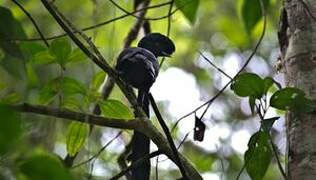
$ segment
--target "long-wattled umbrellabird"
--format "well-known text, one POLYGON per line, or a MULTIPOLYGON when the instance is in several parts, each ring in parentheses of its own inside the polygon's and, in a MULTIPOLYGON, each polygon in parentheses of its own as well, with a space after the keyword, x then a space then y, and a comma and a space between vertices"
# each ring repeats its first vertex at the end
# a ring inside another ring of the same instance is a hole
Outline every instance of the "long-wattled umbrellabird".
MULTIPOLYGON (((155 81, 158 75, 159 69, 159 65, 157 57, 170 57, 175 50, 175 46, 171 39, 159 33, 150 33, 141 39, 137 46, 124 49, 118 57, 116 68, 120 78, 122 78, 125 82, 133 87, 138 89, 138 93, 137 102, 143 109, 149 118, 149 101, 148 96, 149 90, 155 81)), ((141 133, 134 131, 134 134, 132 138, 132 150, 131 159, 133 163, 136 159, 140 159, 147 154, 149 154, 150 146, 150 141, 148 137, 141 133)), ((148 159, 141 165, 137 167, 132 170, 132 180, 149 180, 150 176, 150 160, 148 159)))

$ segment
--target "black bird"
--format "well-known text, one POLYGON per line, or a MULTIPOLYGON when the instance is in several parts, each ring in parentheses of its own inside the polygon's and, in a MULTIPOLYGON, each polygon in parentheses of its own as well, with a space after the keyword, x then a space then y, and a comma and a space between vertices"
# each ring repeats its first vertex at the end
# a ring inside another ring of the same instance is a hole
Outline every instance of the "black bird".
MULTIPOLYGON (((149 117, 149 101, 148 96, 149 90, 155 81, 158 75, 159 69, 159 65, 157 57, 170 57, 175 50, 175 46, 171 39, 159 33, 151 33, 142 38, 136 47, 127 48, 122 51, 118 57, 116 68, 120 78, 133 87, 138 89, 138 95, 137 100, 138 104, 142 107, 148 117, 149 117)), ((143 134, 135 131, 132 139, 132 152, 131 159, 133 163, 136 160, 141 158, 150 152, 150 140, 143 134)), ((142 165, 132 170, 132 180, 149 180, 150 176, 150 160, 146 160, 142 165)))

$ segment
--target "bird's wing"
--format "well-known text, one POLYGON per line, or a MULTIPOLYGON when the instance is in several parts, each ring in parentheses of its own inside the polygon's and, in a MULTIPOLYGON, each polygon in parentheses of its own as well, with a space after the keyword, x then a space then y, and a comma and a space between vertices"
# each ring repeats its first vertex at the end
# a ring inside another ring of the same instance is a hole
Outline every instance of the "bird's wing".
POLYGON ((157 75, 158 70, 156 69, 159 65, 156 59, 153 54, 148 51, 143 49, 144 48, 127 48, 120 54, 118 60, 116 68, 121 77, 129 84, 137 88, 147 88, 149 89, 154 82, 158 74, 157 75))

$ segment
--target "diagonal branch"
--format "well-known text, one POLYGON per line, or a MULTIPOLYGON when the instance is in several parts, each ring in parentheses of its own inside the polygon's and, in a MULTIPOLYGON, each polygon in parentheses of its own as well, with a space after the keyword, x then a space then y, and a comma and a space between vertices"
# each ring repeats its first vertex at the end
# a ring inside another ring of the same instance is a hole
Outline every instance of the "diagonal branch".
MULTIPOLYGON (((62 14, 56 12, 57 8, 47 2, 47 0, 41 0, 41 1, 46 8, 54 18, 59 25, 60 25, 73 41, 90 59, 91 60, 103 70, 112 78, 113 78, 120 88, 135 110, 137 114, 138 117, 145 117, 145 114, 137 104, 136 97, 131 88, 122 81, 121 81, 116 72, 106 61, 98 51, 94 45, 92 47, 92 51, 93 49, 95 53, 91 52, 75 35, 76 34, 72 33, 74 29, 73 30, 64 22, 62 18, 59 14, 62 14)), ((88 40, 88 42, 91 47, 91 44, 88 40)), ((83 35, 82 31, 80 34, 83 35)), ((69 20, 68 23, 70 23, 69 20)), ((71 27, 74 28, 74 26, 71 27)))
MULTIPOLYGON (((204 116, 211 105, 226 89, 241 72, 245 69, 256 53, 265 35, 267 23, 266 11, 263 6, 264 5, 260 5, 262 6, 261 9, 263 16, 263 28, 260 36, 253 50, 249 56, 246 60, 246 61, 234 77, 221 89, 210 99, 190 112, 178 119, 174 125, 173 126, 171 131, 173 131, 180 121, 194 113, 203 107, 206 106, 206 107, 202 114, 200 118, 204 118, 202 117, 204 116)), ((260 0, 260 4, 262 4, 262 2, 261 1, 263 0, 260 0)))
POLYGON ((199 53, 203 58, 205 60, 214 68, 218 71, 220 72, 225 76, 231 80, 234 79, 227 74, 227 73, 217 66, 209 59, 200 51, 199 52, 199 53))
POLYGON ((121 135, 123 131, 119 131, 121 132, 117 133, 117 135, 108 142, 94 155, 88 159, 80 163, 73 166, 72 168, 76 168, 82 165, 86 164, 95 159, 99 157, 102 152, 115 140, 121 135))
MULTIPOLYGON (((141 119, 145 119, 145 115, 141 108, 137 104, 136 99, 134 94, 130 87, 129 87, 122 81, 120 79, 115 71, 107 63, 92 43, 92 49, 94 52, 93 54, 89 49, 85 47, 83 43, 72 33, 74 29, 71 25, 69 21, 67 21, 68 25, 64 22, 60 12, 56 12, 56 8, 52 5, 47 2, 47 0, 40 0, 46 8, 58 23, 64 30, 79 48, 81 48, 84 53, 94 62, 101 68, 111 77, 113 78, 128 100, 133 107, 135 111, 136 116, 141 119)), ((127 123, 132 123, 134 129, 144 134, 150 138, 157 145, 159 149, 165 152, 166 154, 172 161, 177 162, 175 157, 168 143, 162 134, 153 125, 150 121, 145 122, 144 120, 139 121, 135 120, 127 123), (139 123, 136 126, 135 123, 139 123), (137 129, 134 128, 137 127, 137 129)), ((190 179, 203 179, 200 175, 196 170, 184 157, 180 155, 180 159, 185 168, 187 174, 190 179)), ((83 35, 83 33, 79 34, 87 41, 87 39, 83 35)), ((90 41, 86 42, 91 46, 90 41)))
POLYGON ((157 150, 159 151, 155 151, 149 154, 148 154, 142 158, 137 160, 131 165, 116 175, 109 180, 116 180, 123 176, 127 173, 134 168, 135 168, 142 164, 145 160, 150 159, 163 153, 164 152, 157 150))
POLYGON ((179 156, 179 153, 174 143, 170 132, 168 127, 163 119, 161 115, 154 99, 151 93, 149 95, 150 102, 152 106, 158 120, 167 138, 169 144, 171 148, 176 160, 180 170, 183 177, 183 178, 187 179, 186 173, 182 163, 179 156))
POLYGON ((12 2, 18 6, 29 19, 30 19, 34 26, 40 36, 40 40, 44 40, 43 41, 47 47, 49 47, 49 43, 48 42, 46 38, 45 40, 45 38, 39 27, 34 19, 28 11, 16 0, 12 0, 12 2))

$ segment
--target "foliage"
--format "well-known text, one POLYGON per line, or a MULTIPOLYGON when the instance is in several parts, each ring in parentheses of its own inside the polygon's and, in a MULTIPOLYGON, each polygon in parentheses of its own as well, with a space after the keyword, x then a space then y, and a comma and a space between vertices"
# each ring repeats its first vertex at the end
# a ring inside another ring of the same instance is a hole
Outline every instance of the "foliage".
POLYGON ((287 87, 287 88, 282 89, 274 93, 270 100, 270 102, 271 106, 281 110, 288 110, 305 112, 309 112, 313 111, 312 102, 305 97, 305 93, 301 90, 296 88, 287 87))
POLYGON ((21 25, 13 16, 10 10, 4 7, 0 7, 0 12, 1 14, 0 19, 1 23, 0 24, 0 47, 1 49, 4 53, 3 57, 0 62, 2 67, 11 74, 18 78, 22 79, 24 77, 25 73, 25 68, 24 64, 25 58, 20 48, 17 43, 4 41, 9 37, 16 38, 25 38, 26 36, 24 31, 21 25))
POLYGON ((0 156, 8 152, 9 151, 16 145, 20 138, 22 130, 21 127, 21 123, 20 114, 19 114, 6 105, 0 104, 1 125, 0 128, 0 156))
MULTIPOLYGON (((249 97, 249 105, 253 113, 255 108, 261 120, 261 130, 252 135, 249 141, 248 145, 248 149, 245 153, 244 157, 246 169, 251 179, 258 180, 262 180, 267 170, 271 160, 272 151, 269 145, 269 138, 271 142, 270 134, 269 133, 272 127, 274 122, 281 117, 275 117, 263 119, 269 107, 267 104, 267 93, 273 84, 279 85, 272 77, 267 77, 263 79, 257 75, 252 73, 242 73, 235 78, 233 82, 231 87, 235 94, 241 97, 249 97)), ((270 99, 269 105, 280 110, 290 110, 298 112, 309 112, 313 110, 311 103, 305 96, 304 92, 297 88, 287 87, 274 92, 270 99)))
MULTIPOLYGON (((253 30, 255 26, 259 21, 262 17, 261 3, 260 2, 261 0, 243 0, 242 5, 241 11, 244 24, 245 27, 247 32, 249 33, 253 30)), ((262 1, 263 4, 265 9, 267 10, 270 0, 262 0, 262 1)))
MULTIPOLYGON (((68 37, 52 38, 49 42, 49 47, 45 47, 42 41, 23 41, 28 38, 37 37, 38 33, 25 14, 14 4, 6 2, 0 6, 0 101, 0 177, 28 179, 75 179, 75 175, 84 177, 88 175, 95 176, 93 166, 106 172, 100 179, 109 178, 119 171, 116 160, 125 143, 131 135, 129 131, 123 131, 122 140, 112 144, 114 148, 106 148, 98 152, 115 130, 96 127, 91 135, 89 125, 84 123, 61 121, 28 113, 22 116, 9 106, 14 104, 25 103, 37 104, 64 109, 69 109, 84 113, 92 113, 91 108, 98 104, 98 108, 94 113, 107 118, 130 120, 134 118, 133 110, 115 85, 110 96, 105 101, 100 90, 108 76, 94 64, 86 56, 68 37), (73 157, 80 152, 85 155, 78 157, 80 162, 89 157, 97 154, 97 161, 92 161, 84 165, 70 170, 64 167, 61 160, 66 152, 73 157), (40 137, 42 131, 49 131, 50 136, 40 137), (35 152, 34 147, 43 147, 42 153, 35 152), (47 122, 56 121, 57 125, 52 126, 47 122), (45 140, 51 145, 46 147, 45 140)), ((278 174, 269 174, 269 168, 276 169, 275 162, 271 161, 273 152, 271 144, 276 136, 272 132, 275 121, 281 121, 280 115, 267 117, 268 108, 299 113, 308 113, 315 110, 314 103, 307 98, 302 90, 291 87, 282 87, 272 73, 260 73, 261 67, 255 68, 249 67, 248 71, 233 76, 230 86, 233 93, 225 92, 213 102, 220 110, 212 109, 201 117, 200 110, 195 110, 193 120, 187 119, 181 122, 173 133, 175 141, 181 146, 181 150, 193 163, 201 173, 223 173, 226 179, 234 179, 244 166, 249 177, 254 180, 280 178, 278 174), (231 145, 231 140, 236 130, 241 128, 253 133, 250 139, 242 162, 239 153, 231 145), (196 129, 193 137, 185 136, 183 122, 194 126, 194 118, 201 129, 196 129), (216 126, 229 127, 229 135, 223 137, 213 131, 216 126), (247 98, 252 114, 245 112, 241 98, 247 98), (258 124, 258 120, 262 126, 254 131, 244 124, 258 124), (188 137, 182 145, 182 137, 188 137)), ((162 75, 167 68, 179 68, 196 81, 201 101, 207 101, 219 91, 226 82, 217 69, 221 69, 229 71, 239 69, 231 66, 230 61, 238 60, 240 65, 242 57, 248 56, 253 46, 253 40, 258 38, 257 30, 261 27, 263 14, 259 0, 221 1, 175 0, 173 6, 174 13, 171 18, 171 37, 176 43, 177 51, 172 59, 165 62, 160 70, 162 75), (204 52, 217 67, 212 70, 198 57, 198 51, 204 52)), ((55 5, 78 27, 83 28, 125 14, 108 2, 79 0, 74 3, 56 0, 55 5)), ((114 65, 117 56, 123 47, 126 37, 137 18, 122 18, 102 26, 93 28, 85 32, 96 45, 109 64, 114 65)), ((277 48, 275 23, 278 16, 279 2, 272 0, 262 0, 266 12, 270 20, 264 43, 270 46, 261 46, 251 61, 271 67, 271 53, 277 48)), ((21 1, 22 6, 34 17, 45 37, 64 33, 38 2, 28 1, 21 1)), ((163 115, 170 125, 174 123, 176 107, 170 102, 160 101, 159 105, 163 115)), ((152 31, 165 33, 168 28, 166 17, 158 20, 148 20, 152 31)), ((146 17, 164 17, 169 11, 170 4, 148 10, 146 17)), ((175 170, 167 169, 158 167, 160 173, 171 179, 176 179, 179 173, 175 170)), ((133 0, 116 2, 129 12, 133 11, 133 0)), ((189 101, 176 106, 197 105, 189 101)), ((165 1, 151 1, 150 5, 156 5, 165 1)), ((179 95, 187 88, 183 86, 181 90, 176 90, 179 95)), ((191 98, 191 94, 186 94, 187 98, 191 98)))
POLYGON ((62 162, 58 158, 48 154, 35 154, 27 159, 22 163, 20 164, 19 168, 22 174, 29 179, 39 180, 43 179, 52 180, 71 180, 72 178, 70 174, 67 169, 64 168, 62 162))
POLYGON ((121 102, 117 100, 113 100, 111 99, 104 101, 100 103, 99 103, 102 113, 105 117, 111 118, 124 119, 131 119, 134 117, 132 112, 130 111, 128 107, 121 102))
POLYGON ((89 126, 83 123, 73 122, 69 125, 68 129, 67 140, 66 139, 67 145, 67 151, 70 156, 75 156, 81 149, 85 142, 89 132, 89 126))
POLYGON ((269 137, 268 132, 259 131, 252 135, 252 136, 249 141, 248 145, 248 149, 245 153, 244 157, 246 169, 251 179, 256 180, 262 180, 267 170, 271 160, 272 156, 272 150, 270 149, 269 142, 269 137))
POLYGON ((176 5, 187 19, 189 20, 191 24, 194 24, 196 20, 197 16, 198 9, 199 5, 199 0, 175 0, 175 3, 176 5))

